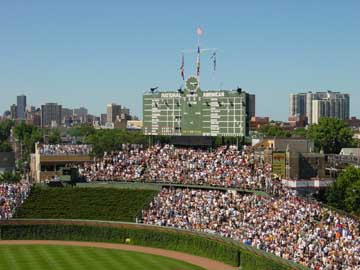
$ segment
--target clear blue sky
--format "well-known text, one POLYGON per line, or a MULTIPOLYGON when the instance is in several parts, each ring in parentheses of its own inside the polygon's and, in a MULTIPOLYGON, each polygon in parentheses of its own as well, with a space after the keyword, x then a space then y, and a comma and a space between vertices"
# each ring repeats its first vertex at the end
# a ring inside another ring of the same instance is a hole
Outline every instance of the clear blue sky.
MULTIPOLYGON (((0 109, 1 113, 16 101, 16 95, 25 93, 28 97, 28 103, 39 105, 45 102, 59 102, 65 107, 87 106, 91 113, 98 114, 105 111, 107 103, 115 102, 128 106, 135 114, 142 116, 142 92, 153 86, 159 86, 161 90, 176 89, 183 83, 179 75, 180 49, 196 47, 196 29, 199 24, 204 28, 202 46, 219 48, 216 74, 211 73, 210 55, 202 56, 202 89, 220 88, 231 89, 239 86, 257 95, 257 115, 262 116, 268 115, 275 119, 286 120, 288 113, 288 94, 292 92, 314 90, 336 90, 351 93, 351 115, 360 116, 360 0, 337 1, 333 0, 313 1, 270 0, 256 1, 100 1, 83 0, 69 1, 12 0, 0 2, 0 109)), ((185 56, 185 75, 195 72, 194 56, 185 56)))

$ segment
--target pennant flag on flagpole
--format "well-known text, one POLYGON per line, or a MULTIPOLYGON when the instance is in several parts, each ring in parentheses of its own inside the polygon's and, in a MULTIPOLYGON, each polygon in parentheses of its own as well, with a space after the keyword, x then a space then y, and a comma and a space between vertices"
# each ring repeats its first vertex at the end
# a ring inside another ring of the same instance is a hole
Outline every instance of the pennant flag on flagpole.
POLYGON ((203 34, 203 28, 202 30, 201 26, 198 26, 197 30, 198 42, 197 58, 196 67, 197 73, 197 77, 201 76, 200 75, 200 38, 203 34))
POLYGON ((180 73, 183 80, 184 80, 184 54, 182 54, 182 60, 180 69, 180 73))
POLYGON ((197 57, 197 61, 196 65, 197 69, 197 75, 199 78, 200 74, 200 46, 198 46, 197 57))
POLYGON ((216 69, 216 52, 213 52, 213 56, 212 54, 211 58, 213 61, 213 70, 215 73, 216 69))

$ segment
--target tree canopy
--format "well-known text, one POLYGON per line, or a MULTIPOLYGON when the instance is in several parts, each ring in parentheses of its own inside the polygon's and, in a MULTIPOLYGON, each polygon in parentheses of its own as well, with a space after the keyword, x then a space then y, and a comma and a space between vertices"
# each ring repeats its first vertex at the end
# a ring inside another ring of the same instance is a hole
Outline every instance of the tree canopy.
POLYGON ((35 147, 35 143, 42 140, 43 138, 43 134, 42 130, 37 127, 33 125, 27 124, 25 122, 21 122, 14 126, 14 135, 17 140, 24 146, 23 150, 25 155, 23 156, 27 156, 34 152, 35 147))
POLYGON ((49 143, 52 144, 57 144, 61 143, 61 135, 59 130, 57 129, 53 129, 51 130, 50 130, 48 134, 49 134, 49 143))
POLYGON ((290 137, 291 135, 291 133, 283 128, 276 124, 269 124, 260 128, 259 131, 261 133, 266 137, 290 137))
POLYGON ((6 120, 1 122, 0 123, 0 152, 10 152, 12 151, 12 147, 9 142, 9 140, 11 133, 11 129, 14 125, 14 122, 10 120, 6 120))
POLYGON ((68 134, 73 137, 86 137, 88 136, 96 133, 96 129, 91 125, 85 124, 84 124, 77 126, 73 127, 68 130, 68 134))
POLYGON ((9 120, 5 120, 5 121, 0 122, 0 142, 2 142, 9 139, 11 133, 11 129, 14 125, 14 121, 9 120))
POLYGON ((104 152, 116 151, 121 150, 123 144, 127 143, 134 144, 140 144, 147 145, 147 137, 140 132, 131 132, 123 130, 117 129, 109 130, 96 130, 95 133, 89 134, 85 139, 85 143, 93 145, 93 153, 96 155, 103 155, 104 152))
POLYGON ((350 166, 341 173, 333 184, 328 190, 326 195, 327 203, 339 209, 358 215, 360 215, 360 169, 350 166))
POLYGON ((16 183, 20 181, 21 180, 21 176, 19 172, 5 171, 2 173, 0 173, 0 182, 5 183, 16 183))
POLYGON ((307 135, 308 138, 314 140, 315 146, 318 150, 323 150, 327 154, 338 154, 342 148, 347 147, 352 147, 354 142, 353 141, 353 134, 352 130, 348 127, 344 121, 333 118, 321 118, 318 124, 311 125, 308 130, 307 135))
POLYGON ((5 142, 0 142, 0 152, 12 152, 12 147, 9 142, 3 141, 5 142))

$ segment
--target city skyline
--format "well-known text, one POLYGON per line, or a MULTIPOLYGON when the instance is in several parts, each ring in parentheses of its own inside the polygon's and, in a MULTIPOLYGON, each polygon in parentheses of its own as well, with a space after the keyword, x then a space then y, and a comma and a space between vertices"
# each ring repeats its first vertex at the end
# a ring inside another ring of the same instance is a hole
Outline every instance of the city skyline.
POLYGON ((333 117, 344 120, 350 118, 350 98, 348 94, 344 93, 328 91, 329 92, 321 92, 293 93, 289 95, 289 117, 305 117, 308 124, 317 124, 320 117, 333 117))
MULTIPOLYGON (((357 14, 360 4, 356 1, 348 1, 346 5, 327 1, 294 3, 279 1, 268 3, 240 3, 233 1, 223 5, 201 2, 170 3, 161 1, 156 3, 136 2, 123 4, 111 3, 104 5, 79 1, 70 5, 63 2, 50 4, 45 1, 34 1, 27 3, 15 2, 3 4, 0 13, 0 23, 4 26, 0 31, 1 38, 0 51, 1 92, 0 107, 1 112, 8 110, 11 104, 16 104, 16 95, 25 94, 28 98, 28 104, 39 106, 48 102, 56 102, 67 108, 87 107, 91 114, 99 115, 105 112, 107 103, 115 102, 128 107, 136 115, 142 118, 142 93, 157 85, 161 91, 176 90, 183 82, 180 75, 181 49, 196 49, 196 29, 199 24, 204 29, 201 46, 218 48, 217 71, 213 75, 210 55, 201 55, 201 81, 203 90, 223 88, 229 90, 239 87, 257 96, 257 116, 269 116, 277 120, 286 120, 288 115, 288 95, 293 92, 322 91, 330 90, 349 93, 351 97, 350 116, 360 116, 360 108, 356 103, 360 99, 358 73, 360 66, 360 57, 357 52, 360 44, 360 21, 357 14)), ((185 77, 195 73, 195 56, 185 55, 185 77)))
MULTIPOLYGON (((57 103, 62 106, 62 108, 67 110, 71 110, 75 116, 77 110, 84 109, 88 112, 86 114, 92 115, 96 117, 101 117, 102 114, 108 115, 108 106, 115 104, 131 112, 131 109, 126 106, 122 104, 118 104, 115 102, 109 102, 105 107, 104 111, 100 111, 99 113, 94 113, 88 110, 87 104, 82 104, 78 106, 72 107, 63 104, 55 101, 52 102, 45 102, 41 104, 37 104, 29 103, 26 106, 26 110, 33 108, 42 110, 41 109, 42 106, 50 103, 57 103)), ((290 112, 286 115, 286 119, 280 119, 273 118, 272 120, 283 121, 288 121, 288 117, 293 117, 297 115, 291 114, 291 110, 294 110, 291 100, 287 105, 290 112)), ((9 107, 2 112, 0 112, 0 117, 7 110, 10 114, 12 106, 16 106, 16 102, 9 104, 9 107)), ((319 93, 340 93, 336 92, 330 90, 326 90, 319 93)), ((289 94, 290 100, 293 95, 297 95, 304 94, 304 92, 296 94, 292 93, 289 94)), ((350 119, 351 117, 355 117, 358 115, 351 115, 351 106, 350 111, 349 117, 343 119, 350 119)), ((268 117, 268 115, 260 115, 257 113, 253 116, 260 117, 268 117)), ((25 100, 30 97, 26 95, 22 94, 14 97, 19 98, 19 96, 25 96, 25 100)), ((257 105, 254 99, 254 107, 256 111, 258 110, 257 105)), ((140 115, 132 114, 136 119, 140 115)), ((141 120, 143 117, 143 112, 140 112, 141 120)), ((305 93, 313 93, 311 90, 305 93)), ((170 91, 176 93, 175 89, 170 91)), ((159 91, 165 93, 165 91, 159 91)), ((350 95, 346 93, 345 95, 350 95)), ((254 97, 256 96, 252 94, 254 97)), ((351 104, 351 97, 350 102, 351 104)))

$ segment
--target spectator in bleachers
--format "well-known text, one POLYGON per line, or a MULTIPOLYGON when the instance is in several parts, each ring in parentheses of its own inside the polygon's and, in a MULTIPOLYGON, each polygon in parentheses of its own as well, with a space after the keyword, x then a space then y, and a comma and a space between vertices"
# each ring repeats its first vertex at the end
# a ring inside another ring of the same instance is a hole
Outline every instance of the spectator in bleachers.
POLYGON ((93 148, 89 145, 84 144, 74 145, 68 144, 64 145, 60 144, 55 145, 43 144, 39 144, 38 146, 39 152, 41 155, 50 156, 59 156, 88 155, 91 153, 92 149, 93 148))
POLYGON ((285 196, 275 198, 271 197, 262 197, 251 194, 245 195, 230 191, 178 189, 170 189, 164 188, 150 205, 149 209, 143 212, 143 222, 147 224, 166 226, 217 234, 237 240, 265 251, 306 266, 316 270, 360 270, 360 238, 359 223, 355 220, 323 207, 314 202, 308 202, 289 193, 285 196))
POLYGON ((0 186, 0 220, 3 219, 7 219, 12 218, 15 210, 19 205, 21 205, 28 196, 30 192, 30 184, 26 182, 21 182, 19 183, 13 184, 1 183, 0 186))
POLYGON ((271 179, 271 165, 267 163, 257 161, 250 150, 245 150, 239 151, 235 146, 221 147, 211 151, 197 149, 179 148, 169 145, 162 146, 156 145, 145 150, 139 147, 128 147, 119 152, 105 153, 102 159, 98 159, 94 162, 85 164, 84 168, 80 169, 80 174, 86 178, 89 182, 94 181, 131 181, 154 182, 203 185, 229 187, 237 187, 245 189, 269 190, 270 191, 274 189, 279 190, 280 183, 271 179))

